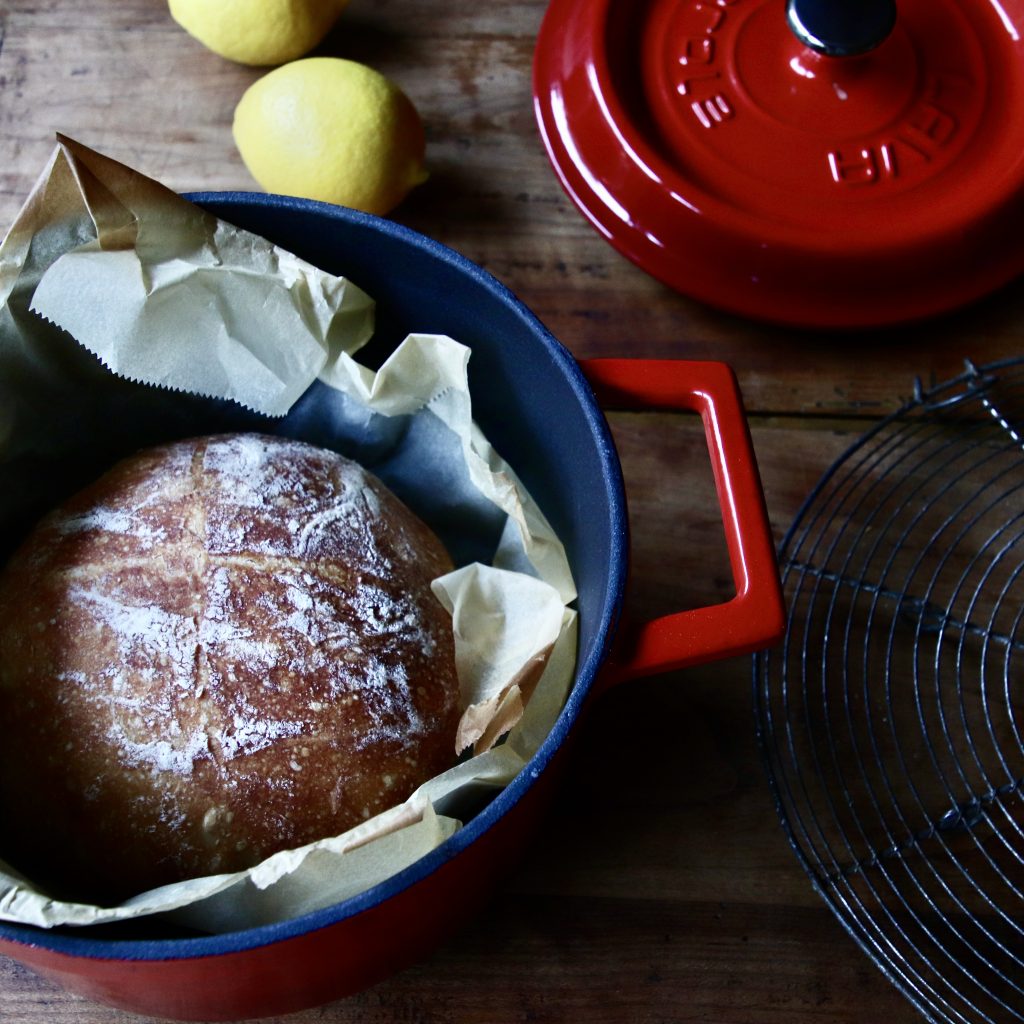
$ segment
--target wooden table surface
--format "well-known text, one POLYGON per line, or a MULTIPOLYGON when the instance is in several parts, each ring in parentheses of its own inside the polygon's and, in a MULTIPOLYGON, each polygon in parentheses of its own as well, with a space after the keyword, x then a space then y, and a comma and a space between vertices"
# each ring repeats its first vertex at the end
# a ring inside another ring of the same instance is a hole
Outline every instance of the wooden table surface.
MULTIPOLYGON (((287 1018, 290 1022, 372 1022, 714 1022, 718 1024, 907 1024, 920 1018, 858 949, 816 896, 780 828, 755 740, 750 661, 744 658, 633 684, 607 694, 589 718, 546 831, 514 874, 501 882, 486 913, 426 962, 358 996, 287 1018)), ((604 244, 562 193, 542 151, 531 109, 530 68, 544 0, 355 0, 321 50, 368 63, 393 76, 414 99, 426 123, 431 179, 392 214, 485 266, 519 295, 577 357, 629 356, 718 359, 733 365, 743 389, 774 531, 779 539, 817 477, 866 425, 910 394, 915 377, 940 380, 960 372, 965 355, 979 362, 1016 354, 1024 347, 1024 296, 1015 285, 967 310, 918 327, 862 333, 804 332, 760 325, 707 308, 662 287, 604 244)), ((229 121, 242 90, 262 72, 233 65, 206 51, 173 23, 162 0, 1 0, 0 5, 0 224, 10 223, 51 151, 54 131, 63 132, 180 190, 254 187, 232 144, 229 121)), ((649 413, 612 416, 631 499, 635 575, 629 607, 635 616, 650 616, 728 596, 728 576, 711 482, 698 426, 689 417, 649 413)), ((16 1024, 126 1024, 137 1017, 66 994, 9 960, 0 957, 0 1021, 16 1024)))

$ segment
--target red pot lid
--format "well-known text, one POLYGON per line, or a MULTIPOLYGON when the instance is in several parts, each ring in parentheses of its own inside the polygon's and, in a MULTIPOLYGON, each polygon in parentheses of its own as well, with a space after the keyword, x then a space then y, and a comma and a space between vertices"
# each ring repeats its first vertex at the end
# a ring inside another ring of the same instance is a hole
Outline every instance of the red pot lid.
POLYGON ((552 0, 541 27, 534 63, 535 108, 544 144, 564 188, 595 227, 622 253, 670 287, 721 308, 770 321, 821 327, 880 325, 931 315, 970 301, 1019 275, 1024 265, 1024 52, 1024 0, 900 0, 894 24, 881 9, 843 21, 841 8, 863 10, 849 0, 832 0, 838 18, 821 17, 828 0, 735 0, 552 0), (824 37, 836 21, 840 46, 824 37))

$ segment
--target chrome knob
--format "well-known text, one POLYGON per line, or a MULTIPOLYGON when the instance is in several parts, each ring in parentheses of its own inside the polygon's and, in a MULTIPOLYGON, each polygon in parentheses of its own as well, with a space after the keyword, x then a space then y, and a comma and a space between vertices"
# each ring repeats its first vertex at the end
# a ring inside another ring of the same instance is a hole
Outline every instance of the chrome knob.
POLYGON ((802 43, 819 53, 833 57, 853 56, 865 53, 879 46, 890 33, 896 20, 896 0, 788 0, 787 17, 790 28, 802 43))

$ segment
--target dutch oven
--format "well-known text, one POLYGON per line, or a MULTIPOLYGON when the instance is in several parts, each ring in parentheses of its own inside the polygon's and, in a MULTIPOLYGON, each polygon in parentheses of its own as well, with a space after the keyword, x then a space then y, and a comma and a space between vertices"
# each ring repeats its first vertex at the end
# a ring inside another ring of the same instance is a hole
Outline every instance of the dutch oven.
POLYGON ((449 334, 470 348, 469 378, 475 417, 493 445, 516 470, 565 543, 578 590, 579 644, 575 677, 566 705, 546 741, 516 778, 447 842, 400 873, 357 897, 289 921, 220 935, 189 936, 0 924, 0 950, 75 993, 131 1011, 176 1019, 230 1020, 294 1012, 353 993, 420 959, 479 907, 493 883, 528 842, 549 798, 582 708, 600 689, 636 677, 753 651, 775 642, 783 628, 783 609, 772 540, 738 389, 731 371, 720 363, 618 359, 577 363, 520 302, 490 275, 454 252, 393 222, 319 203, 247 193, 205 193, 189 197, 217 216, 263 236, 332 273, 349 277, 376 299, 379 332, 371 346, 386 345, 412 331, 449 334), (737 594, 723 604, 680 612, 633 628, 622 617, 629 551, 627 511, 620 465, 599 400, 608 406, 688 409, 703 416, 737 594))

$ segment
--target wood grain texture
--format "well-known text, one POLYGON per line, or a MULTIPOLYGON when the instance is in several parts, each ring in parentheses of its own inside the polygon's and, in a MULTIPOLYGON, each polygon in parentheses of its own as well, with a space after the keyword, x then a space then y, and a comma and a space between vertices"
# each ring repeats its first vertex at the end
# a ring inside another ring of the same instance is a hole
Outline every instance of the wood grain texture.
MULTIPOLYGON (((781 1024, 908 1024, 921 1018, 861 953, 811 889, 779 826, 754 736, 749 660, 740 660, 636 683, 606 695, 590 714, 547 831, 512 877, 503 881, 486 913, 428 961, 352 999, 286 1018, 288 1022, 487 1024, 518 1022, 781 1024)), ((971 308, 928 324, 876 332, 807 332, 751 323, 669 291, 614 252, 584 221, 561 191, 546 161, 533 121, 530 75, 534 39, 544 11, 544 1, 354 0, 320 51, 366 62, 393 76, 414 100, 426 124, 431 178, 392 215, 485 265, 524 300, 577 357, 634 356, 722 359, 735 367, 744 394, 774 530, 780 538, 818 476, 869 422, 911 395, 916 377, 927 383, 959 372, 964 356, 987 362, 1024 349, 1024 294, 1017 284, 971 308)), ((50 153, 57 129, 181 190, 254 188, 229 134, 233 106, 259 71, 229 64, 204 49, 172 23, 163 0, 6 0, 0 9, 0 223, 10 223, 50 153)), ((731 587, 700 427, 687 415, 614 414, 612 421, 629 488, 633 536, 630 614, 640 618, 720 599, 731 587)), ((138 1018, 67 995, 9 960, 0 959, 0 1020, 20 1024, 126 1024, 138 1018)))

